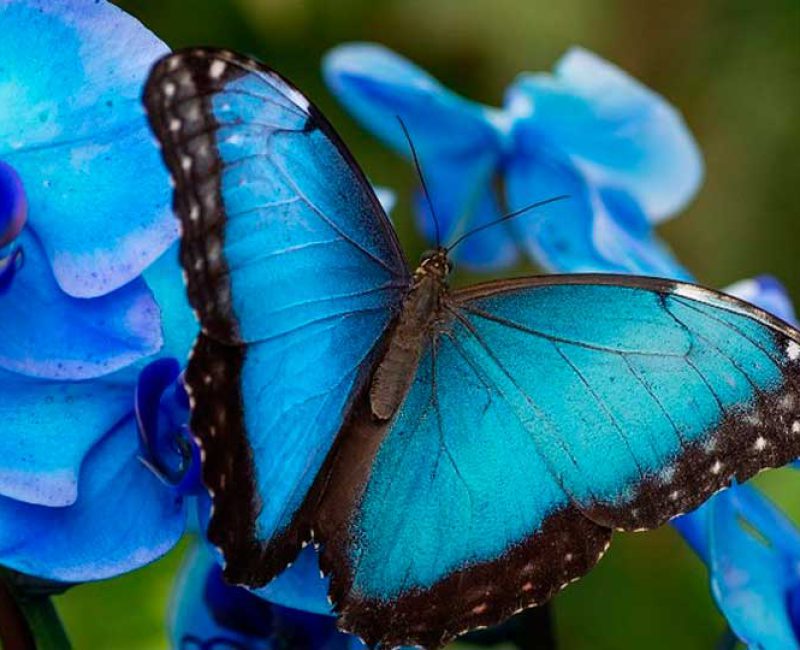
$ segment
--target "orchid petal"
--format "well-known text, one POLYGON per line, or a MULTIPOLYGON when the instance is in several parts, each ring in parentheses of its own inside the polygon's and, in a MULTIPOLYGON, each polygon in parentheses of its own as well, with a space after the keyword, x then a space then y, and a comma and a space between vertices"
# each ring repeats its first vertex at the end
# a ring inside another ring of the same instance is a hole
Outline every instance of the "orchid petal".
POLYGON ((0 438, 0 496, 43 506, 66 506, 75 502, 78 496, 78 478, 84 458, 91 448, 132 411, 132 378, 125 371, 92 381, 70 382, 37 379, 0 370, 0 419, 3 423, 3 434, 0 438))
POLYGON ((29 206, 29 220, 43 244, 59 285, 72 296, 87 298, 106 294, 127 284, 162 253, 177 236, 177 224, 171 213, 169 179, 146 123, 140 100, 141 89, 152 62, 168 51, 165 45, 133 18, 107 1, 1 0, 0 5, 0 30, 4 35, 0 67, 0 157, 15 168, 25 184, 29 206))
POLYGON ((240 587, 233 587, 224 582, 220 568, 209 551, 199 544, 191 553, 182 571, 173 599, 170 633, 174 647, 186 647, 190 641, 203 648, 213 640, 214 646, 234 647, 249 650, 269 650, 276 647, 309 648, 316 650, 359 650, 365 647, 357 638, 337 631, 335 618, 287 608, 267 601, 240 587))
POLYGON ((725 292, 756 305, 789 323, 796 325, 797 319, 795 310, 787 290, 776 278, 768 275, 763 275, 750 279, 742 280, 728 287, 725 292))
POLYGON ((510 207, 516 211, 534 202, 565 194, 567 199, 549 204, 511 221, 510 225, 522 247, 547 270, 562 273, 634 273, 688 280, 688 273, 658 239, 641 211, 633 200, 622 192, 592 187, 573 165, 550 152, 530 153, 518 156, 509 164, 506 187, 510 207))
MULTIPOLYGON (((504 132, 508 130, 500 112, 467 100, 448 90, 431 76, 408 60, 379 45, 356 43, 337 47, 326 55, 323 65, 325 78, 330 88, 359 121, 375 135, 397 151, 410 158, 411 149, 403 130, 404 125, 416 150, 438 222, 440 242, 436 242, 435 226, 427 202, 416 201, 423 232, 431 242, 445 244, 472 228, 499 216, 496 201, 492 196, 494 179, 503 155, 504 132)), ((506 231, 500 229, 492 234, 493 240, 485 247, 463 247, 454 252, 455 259, 472 268, 491 269, 506 266, 516 260, 516 249, 506 231)))
MULTIPOLYGON (((787 606, 788 586, 798 578, 796 560, 792 560, 775 547, 779 537, 792 527, 769 501, 747 486, 739 486, 715 498, 711 516, 710 563, 713 593, 735 634, 746 644, 766 650, 792 650, 800 647, 794 633, 787 606)), ((796 552, 800 550, 796 544, 798 532, 791 531, 796 552)))
POLYGON ((62 582, 82 582, 112 577, 142 566, 160 557, 173 547, 184 531, 185 509, 182 499, 162 484, 138 459, 138 445, 135 419, 131 416, 123 421, 92 449, 85 461, 80 474, 78 498, 73 505, 59 508, 32 505, 0 497, 0 564, 30 575, 62 582))
POLYGON ((323 615, 333 615, 332 605, 328 599, 329 578, 321 576, 318 551, 312 545, 308 545, 299 554, 293 563, 269 584, 255 592, 261 597, 271 602, 285 607, 323 615))
POLYGON ((36 377, 55 379, 85 379, 109 374, 158 351, 163 344, 158 307, 144 282, 138 279, 108 295, 93 299, 72 298, 63 292, 56 283, 38 240, 26 227, 17 241, 24 254, 23 263, 0 298, 0 306, 4 314, 0 321, 0 368, 36 377))
POLYGON ((176 358, 183 364, 187 361, 195 340, 200 330, 197 319, 188 301, 182 270, 178 257, 178 245, 176 244, 170 248, 144 272, 143 277, 151 291, 159 309, 164 336, 164 344, 160 351, 162 355, 176 358))
POLYGON ((0 250, 11 243, 19 234, 26 223, 28 210, 27 199, 21 180, 15 169, 5 163, 0 162, 0 250))
POLYGON ((698 146, 679 113, 662 97, 625 73, 621 69, 585 49, 573 48, 557 63, 553 74, 524 74, 518 78, 507 94, 507 107, 519 122, 527 122, 530 128, 517 131, 518 136, 527 140, 526 147, 554 147, 572 159, 593 183, 628 192, 654 222, 663 220, 681 209, 697 192, 703 177, 703 162, 698 146))

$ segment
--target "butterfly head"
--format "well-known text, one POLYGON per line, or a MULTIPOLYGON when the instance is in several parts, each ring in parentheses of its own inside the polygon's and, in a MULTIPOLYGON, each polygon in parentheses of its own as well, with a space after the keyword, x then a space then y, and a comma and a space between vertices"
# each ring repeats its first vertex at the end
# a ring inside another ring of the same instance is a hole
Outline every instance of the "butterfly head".
POLYGON ((425 277, 437 280, 442 284, 446 284, 448 276, 452 270, 452 264, 448 256, 448 250, 442 247, 438 247, 434 249, 427 251, 421 256, 420 263, 414 275, 416 282, 425 277))

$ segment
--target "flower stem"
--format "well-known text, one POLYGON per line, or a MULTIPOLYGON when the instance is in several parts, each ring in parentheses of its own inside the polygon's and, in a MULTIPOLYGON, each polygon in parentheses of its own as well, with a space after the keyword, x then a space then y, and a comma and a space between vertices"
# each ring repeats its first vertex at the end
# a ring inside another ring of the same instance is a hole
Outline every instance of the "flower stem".
POLYGON ((20 607, 12 595, 8 586, 0 579, 0 646, 5 650, 35 650, 34 638, 27 621, 20 607))
POLYGON ((51 599, 42 595, 27 595, 14 585, 7 572, 0 572, 0 646, 5 650, 35 650, 40 647, 56 650, 68 650, 71 646, 51 599))

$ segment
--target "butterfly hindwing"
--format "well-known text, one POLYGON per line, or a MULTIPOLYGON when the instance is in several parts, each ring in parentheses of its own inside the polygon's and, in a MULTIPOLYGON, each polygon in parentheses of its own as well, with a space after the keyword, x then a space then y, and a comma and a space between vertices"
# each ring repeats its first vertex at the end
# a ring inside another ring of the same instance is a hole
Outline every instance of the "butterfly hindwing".
POLYGON ((423 356, 414 382, 399 413, 389 424, 379 425, 368 412, 359 412, 340 437, 327 493, 314 520, 315 537, 322 545, 321 568, 331 574, 331 595, 345 630, 354 632, 371 644, 389 648, 404 644, 438 648, 458 634, 477 627, 495 624, 522 608, 547 601, 559 589, 588 571, 600 558, 610 542, 611 531, 589 520, 577 510, 534 446, 524 424, 494 390, 456 336, 443 335, 423 356))
POLYGON ((213 510, 208 537, 224 550, 228 578, 254 584, 265 571, 272 575, 291 559, 278 550, 304 540, 292 522, 343 420, 353 392, 367 373, 376 346, 394 315, 408 283, 408 271, 393 230, 367 182, 327 122, 303 95, 277 74, 249 59, 223 51, 192 50, 171 55, 157 64, 148 83, 144 102, 176 184, 175 207, 183 229, 181 253, 190 299, 204 328, 185 375, 195 405, 191 425, 205 452, 204 479, 213 494, 213 510))
POLYGON ((382 427, 359 418, 342 436, 340 459, 333 471, 330 488, 314 526, 323 547, 323 566, 332 572, 332 593, 345 625, 371 642, 439 645, 468 628, 495 622, 520 608, 540 602, 593 566, 608 544, 612 529, 652 528, 696 506, 734 479, 744 480, 762 468, 780 465, 800 455, 800 332, 745 303, 692 285, 620 276, 551 276, 479 286, 456 293, 449 301, 449 315, 423 355, 413 385, 394 419, 382 427))

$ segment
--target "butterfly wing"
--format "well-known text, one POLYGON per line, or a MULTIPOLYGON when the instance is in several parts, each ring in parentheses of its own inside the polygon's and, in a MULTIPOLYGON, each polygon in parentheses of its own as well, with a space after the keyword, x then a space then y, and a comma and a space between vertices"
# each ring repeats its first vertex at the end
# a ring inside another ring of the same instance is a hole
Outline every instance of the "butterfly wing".
POLYGON ((418 643, 435 648, 466 629, 495 623, 519 609, 542 601, 593 566, 608 544, 612 529, 652 528, 694 507, 735 478, 743 481, 761 468, 783 464, 800 454, 800 332, 757 309, 734 299, 690 285, 620 276, 552 276, 471 288, 451 298, 451 316, 425 352, 413 384, 395 419, 381 428, 364 417, 344 432, 329 491, 315 522, 316 538, 323 543, 323 568, 332 572, 332 592, 345 626, 374 643, 418 643))
POLYGON ((563 276, 506 284, 500 289, 481 287, 462 293, 462 307, 477 336, 489 340, 492 353, 545 412, 553 413, 566 454, 551 453, 551 462, 561 469, 571 496, 594 521, 620 529, 652 528, 698 505, 733 478, 742 482, 763 468, 782 465, 800 454, 800 331, 753 306, 726 295, 689 284, 619 276, 563 276), (516 347, 538 353, 536 368, 512 359, 516 347), (541 367, 550 371, 545 382, 541 367))
MULTIPOLYGON (((502 129, 495 123, 499 112, 463 98, 450 91, 413 63, 381 46, 367 43, 340 45, 325 56, 323 67, 326 80, 332 91, 363 125, 398 152, 408 156, 411 152, 397 118, 406 124, 419 156, 441 231, 442 244, 450 241, 470 228, 482 225, 499 217, 500 212, 493 190, 493 181, 502 157, 502 129)), ((486 231, 482 241, 468 240, 454 252, 456 259, 474 268, 501 268, 514 262, 519 252, 505 225, 486 231)), ((418 195, 417 208, 421 228, 430 242, 436 240, 434 222, 424 198, 418 195)))
POLYGON ((194 403, 191 426, 205 450, 204 479, 212 493, 214 506, 207 534, 224 551, 228 579, 251 583, 282 568, 303 536, 294 524, 296 514, 344 418, 353 392, 369 371, 371 359, 409 284, 408 271, 395 235, 371 188, 328 123, 299 91, 270 70, 249 59, 222 51, 192 50, 170 56, 156 66, 146 87, 145 104, 176 184, 175 207, 183 228, 181 255, 190 297, 203 328, 185 375, 194 403))

